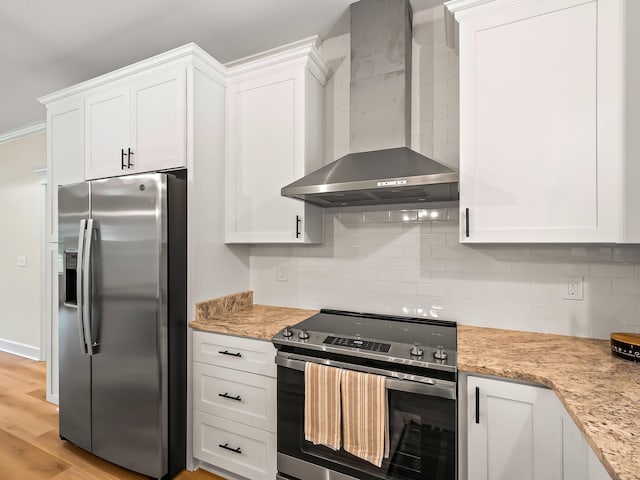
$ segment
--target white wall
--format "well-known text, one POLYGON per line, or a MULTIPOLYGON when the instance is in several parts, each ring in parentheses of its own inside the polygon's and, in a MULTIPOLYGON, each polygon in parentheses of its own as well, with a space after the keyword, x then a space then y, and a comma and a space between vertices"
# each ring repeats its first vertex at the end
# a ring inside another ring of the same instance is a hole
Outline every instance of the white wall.
POLYGON ((0 145, 0 349, 21 349, 20 343, 36 349, 40 348, 41 311, 40 290, 41 258, 41 193, 38 175, 33 172, 34 167, 46 164, 46 134, 40 134, 1 144, 0 145), (17 265, 17 256, 26 256, 27 266, 22 268, 17 265))
MULTIPOLYGON (((257 303, 309 308, 331 307, 374 312, 434 316, 455 320, 463 324, 606 338, 611 331, 640 331, 640 246, 468 246, 459 244, 457 208, 430 209, 418 222, 418 211, 384 210, 362 212, 327 210, 325 214, 325 244, 318 246, 255 246, 250 249, 251 285, 257 303), (584 301, 561 300, 561 286, 565 275, 584 276, 584 301), (288 282, 277 282, 277 269, 282 264, 288 269, 288 282)), ((413 148, 457 169, 458 159, 458 57, 444 45, 443 10, 439 7, 414 16, 413 148)), ((327 40, 320 51, 335 72, 326 90, 326 160, 330 161, 348 152, 349 38, 345 35, 327 40)))

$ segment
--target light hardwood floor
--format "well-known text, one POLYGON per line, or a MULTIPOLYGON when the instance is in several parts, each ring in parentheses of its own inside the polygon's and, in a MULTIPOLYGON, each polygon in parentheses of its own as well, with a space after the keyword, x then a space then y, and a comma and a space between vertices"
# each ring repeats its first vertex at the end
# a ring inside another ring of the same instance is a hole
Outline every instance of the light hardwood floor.
MULTIPOLYGON (((59 438, 57 406, 46 401, 45 378, 45 364, 9 354, 0 351, 0 480, 146 480, 146 477, 121 468, 92 455, 59 438)), ((181 480, 225 480, 207 472, 200 470, 194 472, 183 471, 176 479, 181 480)))

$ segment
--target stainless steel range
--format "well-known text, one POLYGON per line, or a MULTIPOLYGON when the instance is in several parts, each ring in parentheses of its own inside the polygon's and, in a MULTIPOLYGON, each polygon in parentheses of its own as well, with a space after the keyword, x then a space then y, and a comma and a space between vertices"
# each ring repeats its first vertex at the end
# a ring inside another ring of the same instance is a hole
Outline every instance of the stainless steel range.
POLYGON ((277 349, 278 385, 278 478, 282 480, 351 480, 355 479, 436 480, 455 480, 457 476, 457 411, 456 322, 433 319, 380 315, 330 310, 322 310, 317 314, 294 326, 283 329, 272 339, 277 349), (315 445, 305 440, 304 427, 305 366, 309 362, 385 376, 389 416, 390 453, 379 468, 340 449, 336 451, 321 445, 315 445))

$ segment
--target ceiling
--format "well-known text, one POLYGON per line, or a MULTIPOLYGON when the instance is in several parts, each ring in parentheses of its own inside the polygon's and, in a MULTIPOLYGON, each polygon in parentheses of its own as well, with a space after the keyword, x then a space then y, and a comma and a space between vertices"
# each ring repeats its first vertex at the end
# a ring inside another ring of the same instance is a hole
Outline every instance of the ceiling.
MULTIPOLYGON (((120 0, 97 1, 77 0, 22 0, 18 2, 0 2, 0 61, 3 67, 0 77, 0 134, 44 121, 45 111, 36 98, 193 41, 223 63, 317 34, 324 38, 347 32, 349 27, 348 6, 356 0, 120 0)), ((437 0, 410 0, 415 12, 443 2, 437 0)))

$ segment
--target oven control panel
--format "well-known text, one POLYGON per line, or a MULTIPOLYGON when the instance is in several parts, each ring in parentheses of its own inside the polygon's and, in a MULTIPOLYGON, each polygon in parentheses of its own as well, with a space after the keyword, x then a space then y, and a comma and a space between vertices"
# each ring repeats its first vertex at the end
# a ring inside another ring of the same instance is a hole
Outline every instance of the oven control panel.
POLYGON ((348 347, 377 352, 388 353, 391 347, 391 344, 374 342, 366 340, 331 336, 327 336, 323 342, 325 344, 344 347, 348 347))

